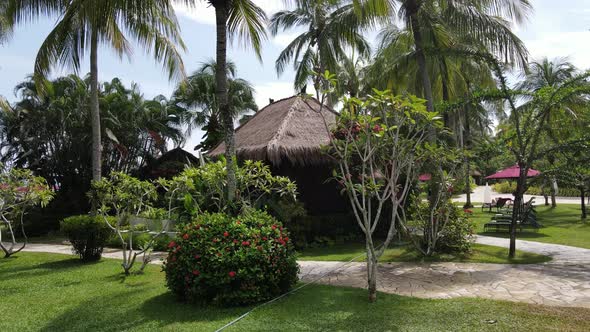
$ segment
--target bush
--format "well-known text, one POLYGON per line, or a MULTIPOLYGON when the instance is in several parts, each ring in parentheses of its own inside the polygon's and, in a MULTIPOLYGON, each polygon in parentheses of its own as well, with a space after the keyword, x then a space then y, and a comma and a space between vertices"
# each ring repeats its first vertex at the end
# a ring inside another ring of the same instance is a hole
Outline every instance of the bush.
POLYGON ((447 222, 437 243, 436 251, 440 253, 463 254, 469 253, 473 242, 472 238, 475 228, 475 224, 469 217, 472 212, 469 210, 462 211, 457 208, 453 208, 448 221, 447 222))
POLYGON ((104 247, 107 241, 112 234, 112 230, 108 227, 100 216, 80 215, 66 218, 60 223, 62 233, 66 235, 73 247, 73 252, 78 255, 85 261, 92 261, 100 259, 104 247))
MULTIPOLYGON (((170 240, 169 236, 165 235, 161 235, 155 239, 152 247, 154 251, 167 251, 170 240)), ((150 242, 153 236, 147 233, 137 233, 133 235, 133 242, 135 247, 139 248, 143 248, 146 244, 150 242)), ((108 239, 105 246, 112 248, 122 248, 121 240, 117 235, 113 233, 108 239)), ((125 244, 129 242, 129 233, 124 233, 122 234, 125 244)))
POLYGON ((252 210, 237 218, 222 213, 206 214, 201 215, 193 222, 185 226, 174 241, 169 243, 168 256, 163 268, 166 274, 167 286, 179 299, 190 302, 213 303, 232 306, 254 303, 266 300, 288 291, 297 281, 298 266, 292 244, 288 233, 277 220, 264 212, 252 210))
MULTIPOLYGON (((516 182, 501 182, 493 185, 493 190, 499 193, 506 194, 512 194, 516 189, 516 182)), ((558 190, 557 196, 564 197, 579 197, 580 193, 579 189, 575 188, 561 187, 558 190)), ((538 186, 531 186, 527 189, 526 194, 532 195, 536 195, 541 196, 545 194, 550 195, 550 189, 546 188, 544 189, 538 186)))

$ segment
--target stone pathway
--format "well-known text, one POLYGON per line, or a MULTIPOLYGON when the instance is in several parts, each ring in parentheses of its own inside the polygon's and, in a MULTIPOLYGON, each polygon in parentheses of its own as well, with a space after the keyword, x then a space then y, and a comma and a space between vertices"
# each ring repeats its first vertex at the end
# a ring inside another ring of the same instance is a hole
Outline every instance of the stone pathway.
MULTIPOLYGON (((426 298, 477 297, 558 306, 573 306, 590 308, 590 250, 560 245, 548 244, 519 240, 516 247, 520 250, 552 256, 553 260, 547 263, 518 265, 470 263, 386 263, 379 266, 378 289, 383 292, 426 298)), ((341 262, 300 262, 303 281, 313 280, 326 273, 319 283, 342 286, 366 288, 366 269, 364 263, 351 263, 333 272, 329 272, 344 264, 341 262)), ((477 243, 508 247, 508 239, 478 236, 477 243)))
MULTIPOLYGON (((552 256, 554 260, 541 264, 512 265, 504 264, 458 263, 386 263, 379 266, 379 276, 378 289, 383 292, 426 298, 478 297, 559 306, 574 306, 590 308, 590 249, 584 249, 567 246, 518 240, 516 247, 520 250, 552 256)), ((301 280, 306 281, 315 280, 324 275, 318 282, 324 284, 366 288, 366 271, 364 263, 356 263, 301 261, 301 280)), ((71 246, 65 245, 29 244, 25 251, 45 252, 71 254, 71 246)), ((508 239, 478 236, 477 243, 508 247, 508 239)), ((102 256, 110 258, 121 258, 121 250, 107 249, 102 256)), ((164 253, 156 253, 154 264, 160 264, 164 253)))

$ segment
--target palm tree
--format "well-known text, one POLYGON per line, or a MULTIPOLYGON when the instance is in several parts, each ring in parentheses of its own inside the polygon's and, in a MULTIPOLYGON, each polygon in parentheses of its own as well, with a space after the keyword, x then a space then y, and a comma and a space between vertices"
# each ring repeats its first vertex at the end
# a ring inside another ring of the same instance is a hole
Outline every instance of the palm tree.
POLYGON ((35 62, 35 81, 43 82, 54 64, 73 68, 76 72, 79 70, 82 57, 88 52, 90 53, 90 107, 92 130, 92 180, 100 180, 102 171, 100 114, 99 107, 98 64, 98 47, 100 43, 111 48, 120 56, 131 55, 131 46, 126 35, 134 39, 148 51, 153 53, 156 60, 164 62, 172 79, 184 76, 184 65, 176 47, 184 47, 177 26, 176 18, 170 0, 113 0, 93 1, 71 0, 48 0, 30 1, 8 0, 2 16, 7 17, 11 26, 37 19, 42 15, 59 17, 58 21, 41 46, 35 62))
POLYGON ((250 0, 182 0, 185 4, 193 5, 199 2, 205 2, 209 4, 215 9, 216 21, 216 61, 217 66, 216 77, 217 100, 219 104, 219 111, 221 115, 226 147, 225 155, 227 164, 227 197, 229 202, 233 202, 236 190, 235 163, 235 146, 233 116, 229 105, 227 73, 227 37, 236 37, 241 40, 244 46, 253 48, 260 60, 261 43, 266 37, 266 15, 264 11, 250 0))
MULTIPOLYGON (((202 127, 206 132, 203 140, 195 149, 201 149, 207 151, 216 146, 223 138, 224 133, 221 127, 221 116, 216 94, 216 86, 215 75, 217 66, 214 60, 203 63, 199 69, 189 76, 187 81, 180 84, 173 94, 173 103, 179 107, 188 109, 191 111, 188 115, 187 121, 189 125, 188 131, 192 131, 194 127, 202 127)), ((227 62, 226 74, 228 78, 229 106, 233 120, 237 119, 239 116, 249 112, 256 112, 258 109, 254 99, 254 89, 248 81, 236 77, 236 68, 234 62, 227 62)))
POLYGON ((0 3, 0 46, 8 40, 12 33, 12 28, 7 17, 3 15, 1 15, 5 10, 7 6, 8 2, 4 2, 0 3))
MULTIPOLYGON (((471 0, 461 1, 439 0, 430 1, 420 0, 394 0, 399 6, 386 6, 393 0, 354 0, 355 3, 380 3, 379 7, 371 13, 373 17, 388 15, 392 18, 396 15, 405 23, 405 30, 411 34, 411 41, 422 94, 427 101, 428 110, 434 110, 434 99, 431 76, 429 74, 427 56, 431 53, 430 49, 438 49, 437 45, 428 43, 429 37, 439 33, 444 33, 451 36, 462 36, 463 39, 468 38, 478 43, 478 49, 482 48, 491 53, 503 58, 508 62, 519 64, 523 67, 526 62, 526 50, 523 44, 510 30, 509 21, 520 23, 524 20, 532 8, 528 0, 471 0)), ((474 45, 472 41, 467 45, 474 45)))
MULTIPOLYGON (((370 46, 359 30, 361 22, 353 4, 349 2, 329 0, 295 0, 296 8, 292 10, 286 10, 278 12, 271 17, 270 28, 272 36, 276 35, 280 32, 300 26, 307 26, 307 30, 298 35, 280 54, 276 62, 276 68, 278 75, 282 74, 289 63, 293 63, 296 71, 294 86, 299 91, 303 89, 314 72, 323 74, 326 69, 332 72, 337 71, 339 61, 346 58, 346 50, 350 48, 356 51, 360 57, 368 57, 370 50, 370 46)), ((318 100, 320 91, 320 78, 316 77, 313 82, 318 100)))
MULTIPOLYGON (((522 73, 523 80, 518 86, 519 90, 529 91, 533 93, 548 87, 558 87, 574 77, 578 71, 574 65, 565 58, 558 58, 550 61, 547 57, 530 63, 527 71, 522 73)), ((586 107, 586 101, 575 95, 573 99, 568 100, 560 105, 565 111, 573 115, 575 118, 581 107, 586 107)), ((550 183, 551 206, 555 209, 556 205, 556 187, 557 179, 555 174, 550 174, 548 179, 550 183)), ((553 142, 557 141, 560 134, 553 129, 549 128, 546 139, 553 142)), ((568 128, 566 133, 562 133, 562 136, 570 134, 571 126, 567 126, 568 128)), ((549 163, 553 163, 554 156, 547 156, 549 163)), ((557 116, 552 112, 547 116, 554 117, 557 116)), ((575 126, 577 121, 569 124, 575 126)))

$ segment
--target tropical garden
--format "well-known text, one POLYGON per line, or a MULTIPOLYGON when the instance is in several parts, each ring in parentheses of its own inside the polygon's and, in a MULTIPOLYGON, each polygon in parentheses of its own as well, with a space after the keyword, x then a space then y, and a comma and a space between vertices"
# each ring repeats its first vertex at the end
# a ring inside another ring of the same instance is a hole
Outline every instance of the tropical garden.
POLYGON ((590 232, 586 208, 590 187, 588 162, 590 114, 590 71, 575 66, 568 58, 533 58, 514 29, 534 15, 532 0, 288 0, 273 14, 254 0, 110 0, 106 1, 54 0, 25 1, 7 0, 0 3, 0 51, 25 26, 50 18, 56 20, 38 50, 29 76, 20 78, 13 98, 0 96, 0 312, 0 330, 245 330, 552 330, 585 331, 590 315, 590 232), (294 37, 272 61, 278 77, 293 72, 293 92, 302 103, 316 105, 327 137, 318 147, 332 174, 321 182, 335 189, 346 208, 336 213, 318 213, 304 203, 304 184, 280 172, 280 167, 263 158, 252 160, 241 157, 239 130, 268 110, 256 104, 256 87, 227 56, 234 41, 262 62, 265 40, 287 33, 294 37), (122 77, 103 77, 99 51, 106 48, 118 56, 132 58, 137 46, 162 66, 174 88, 172 93, 146 97, 139 83, 126 84, 122 77), (190 8, 205 4, 215 10, 215 43, 192 73, 185 69, 187 44, 176 11, 179 4, 190 8), (195 130, 204 131, 196 156, 182 150, 195 130), (483 177, 513 167, 511 176, 483 177), (62 67, 68 74, 54 75, 62 67), (222 148, 222 156, 210 154, 222 148))

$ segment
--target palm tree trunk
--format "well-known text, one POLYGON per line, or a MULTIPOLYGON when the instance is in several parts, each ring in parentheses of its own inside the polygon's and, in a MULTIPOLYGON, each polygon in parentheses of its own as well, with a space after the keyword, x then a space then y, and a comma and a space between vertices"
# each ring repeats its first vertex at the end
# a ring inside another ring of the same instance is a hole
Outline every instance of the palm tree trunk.
POLYGON ((212 3, 215 9, 216 15, 216 31, 217 35, 216 52, 216 89, 217 99, 224 129, 224 138, 226 147, 225 154, 227 165, 227 198, 230 203, 234 201, 236 188, 235 165, 235 145, 233 119, 228 102, 228 86, 226 69, 227 61, 227 31, 228 9, 229 1, 225 0, 219 0, 212 3))
MULTIPOLYGON (((471 201, 470 173, 470 162, 469 158, 465 152, 464 156, 465 172, 465 184, 466 202, 464 206, 465 209, 473 208, 473 205, 471 201)), ((468 111, 467 106, 463 109, 464 113, 464 127, 463 138, 464 150, 468 150, 470 147, 470 130, 469 115, 468 111)))
POLYGON ((97 62, 98 50, 98 33, 93 29, 91 37, 90 64, 90 106, 92 135, 92 178, 95 182, 101 179, 101 130, 99 105, 98 94, 98 66, 97 62))
POLYGON ((426 65, 426 59, 423 47, 423 41, 421 33, 420 26, 417 15, 420 5, 417 0, 409 0, 407 7, 409 21, 412 29, 419 74, 422 80, 424 97, 427 102, 427 110, 432 112, 434 109, 432 88, 426 65))

